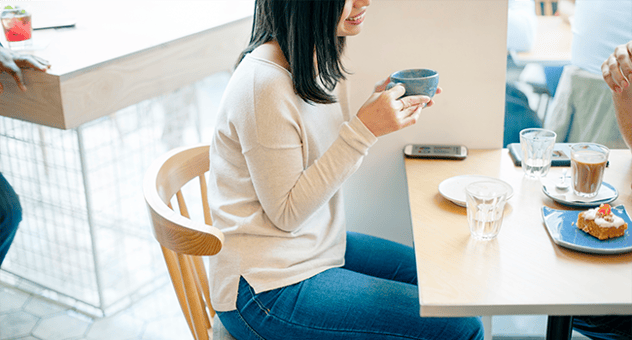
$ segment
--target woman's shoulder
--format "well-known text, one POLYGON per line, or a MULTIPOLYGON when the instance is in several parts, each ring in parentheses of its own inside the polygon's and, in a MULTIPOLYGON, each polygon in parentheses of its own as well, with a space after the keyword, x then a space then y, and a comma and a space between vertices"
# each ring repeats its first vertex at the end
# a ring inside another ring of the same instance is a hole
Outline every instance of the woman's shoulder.
POLYGON ((299 97, 295 93, 290 73, 285 69, 268 60, 250 55, 246 55, 233 74, 225 91, 223 100, 225 106, 232 107, 233 114, 264 115, 285 115, 289 111, 295 111, 301 106, 299 97), (248 110, 238 109, 244 107, 248 110))
POLYGON ((280 88, 293 87, 291 75, 286 69, 275 63, 269 60, 250 55, 246 55, 234 72, 232 77, 234 81, 242 85, 252 86, 251 88, 256 91, 268 88, 280 88))

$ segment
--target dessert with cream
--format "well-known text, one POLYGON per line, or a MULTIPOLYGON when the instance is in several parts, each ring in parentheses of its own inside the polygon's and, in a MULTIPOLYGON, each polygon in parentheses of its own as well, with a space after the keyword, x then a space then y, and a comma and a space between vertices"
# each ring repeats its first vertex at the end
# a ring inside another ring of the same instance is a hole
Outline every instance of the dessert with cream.
POLYGON ((610 204, 601 204, 600 207, 587 210, 578 214, 577 227, 587 233, 601 240, 607 240, 605 239, 620 237, 624 235, 627 225, 622 218, 615 216, 611 211, 610 204))

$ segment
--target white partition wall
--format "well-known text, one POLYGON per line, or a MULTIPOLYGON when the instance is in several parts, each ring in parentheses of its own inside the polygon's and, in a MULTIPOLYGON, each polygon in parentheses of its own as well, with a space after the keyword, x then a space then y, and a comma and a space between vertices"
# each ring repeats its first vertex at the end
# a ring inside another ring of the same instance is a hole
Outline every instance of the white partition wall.
MULTIPOLYGON (((423 111, 419 122, 414 126, 381 138, 370 150, 361 168, 345 185, 346 212, 350 230, 367 233, 411 245, 412 236, 402 149, 407 143, 462 144, 472 149, 502 147, 504 115, 506 58, 507 1, 497 0, 373 0, 367 12, 362 33, 347 40, 346 65, 353 73, 349 78, 351 107, 356 112, 372 92, 375 83, 397 70, 411 68, 431 68, 438 71, 444 93, 435 97, 436 105, 423 111)), ((454 166, 459 166, 459 161, 454 161, 454 166)))

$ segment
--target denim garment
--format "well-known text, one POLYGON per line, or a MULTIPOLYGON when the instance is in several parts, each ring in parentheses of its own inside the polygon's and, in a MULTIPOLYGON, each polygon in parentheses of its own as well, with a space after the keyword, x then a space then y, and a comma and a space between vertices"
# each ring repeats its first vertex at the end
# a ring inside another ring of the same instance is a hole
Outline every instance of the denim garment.
POLYGON ((241 340, 258 339, 272 340, 277 339, 292 340, 327 339, 331 340, 376 339, 483 339, 484 335, 482 323, 479 317, 459 318, 423 318, 418 315, 420 311, 415 260, 413 248, 371 236, 348 232, 344 267, 327 270, 297 284, 256 294, 243 277, 240 281, 236 310, 218 313, 223 324, 234 337, 241 340))
POLYGON ((0 172, 0 267, 14 238, 19 224, 22 219, 22 209, 17 195, 13 189, 0 172))
POLYGON ((573 320, 573 329, 585 336, 594 340, 628 340, 632 339, 632 315, 611 315, 591 316, 583 315, 581 316, 575 316, 573 320))

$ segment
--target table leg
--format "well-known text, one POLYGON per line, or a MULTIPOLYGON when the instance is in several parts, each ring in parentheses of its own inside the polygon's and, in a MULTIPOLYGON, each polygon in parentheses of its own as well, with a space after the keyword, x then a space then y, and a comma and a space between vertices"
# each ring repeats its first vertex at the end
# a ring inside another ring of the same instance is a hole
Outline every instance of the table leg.
POLYGON ((571 339, 573 319, 573 316, 548 316, 547 325, 547 329, 546 340, 562 340, 571 339))

